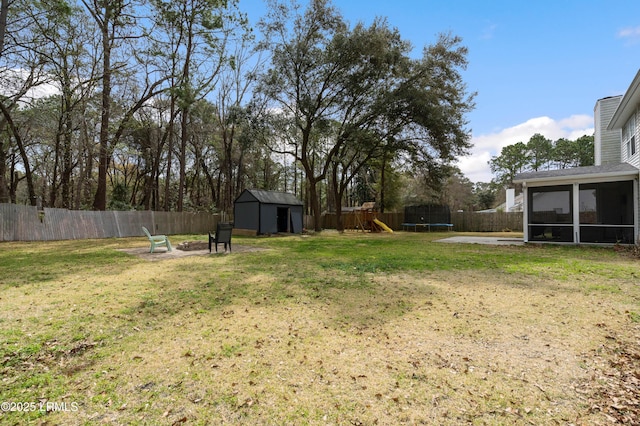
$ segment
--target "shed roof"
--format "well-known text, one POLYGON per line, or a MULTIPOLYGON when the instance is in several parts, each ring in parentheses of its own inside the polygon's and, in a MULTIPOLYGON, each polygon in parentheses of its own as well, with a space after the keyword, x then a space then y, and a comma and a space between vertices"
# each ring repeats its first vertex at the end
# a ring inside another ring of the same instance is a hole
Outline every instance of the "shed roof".
POLYGON ((267 204, 299 205, 304 205, 294 194, 276 191, 258 190, 254 189, 250 190, 248 189, 242 192, 235 202, 239 202, 256 201, 267 204))
POLYGON ((514 176, 514 183, 535 182, 548 182, 572 179, 573 180, 601 178, 637 176, 640 172, 639 169, 627 163, 616 163, 597 166, 591 166, 554 170, 521 173, 514 176))

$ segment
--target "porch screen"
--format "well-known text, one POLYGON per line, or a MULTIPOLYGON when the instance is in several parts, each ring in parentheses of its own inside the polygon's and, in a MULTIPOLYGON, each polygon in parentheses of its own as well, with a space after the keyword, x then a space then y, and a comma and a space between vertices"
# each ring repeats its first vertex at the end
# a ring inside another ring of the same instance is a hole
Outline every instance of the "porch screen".
POLYGON ((581 184, 579 194, 580 242, 589 243, 619 243, 632 244, 634 240, 633 188, 633 181, 621 181, 601 183, 581 184))
POLYGON ((572 205, 572 185, 565 185, 563 186, 539 187, 531 187, 528 193, 529 198, 528 227, 529 241, 573 242, 572 205))

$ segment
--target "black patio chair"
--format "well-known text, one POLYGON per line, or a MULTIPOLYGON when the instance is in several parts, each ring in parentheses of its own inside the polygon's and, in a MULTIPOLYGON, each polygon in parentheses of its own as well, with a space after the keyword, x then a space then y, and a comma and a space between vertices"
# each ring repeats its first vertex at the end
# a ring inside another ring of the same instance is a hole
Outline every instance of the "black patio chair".
POLYGON ((231 252, 231 241, 233 225, 226 223, 218 223, 216 227, 216 232, 212 235, 209 231, 209 241, 208 246, 210 254, 212 250, 212 244, 215 244, 215 248, 216 254, 218 251, 218 244, 224 244, 225 252, 226 252, 228 244, 229 252, 231 252))

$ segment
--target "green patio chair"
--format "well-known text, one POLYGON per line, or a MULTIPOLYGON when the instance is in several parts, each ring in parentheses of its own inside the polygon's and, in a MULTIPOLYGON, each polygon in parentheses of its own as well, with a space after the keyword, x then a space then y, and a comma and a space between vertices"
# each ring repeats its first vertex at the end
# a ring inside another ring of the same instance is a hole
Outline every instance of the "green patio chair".
POLYGON ((144 233, 145 233, 151 244, 150 253, 153 253, 156 247, 161 246, 166 246, 168 252, 172 252, 172 247, 169 240, 167 236, 163 235, 151 235, 147 228, 143 226, 142 229, 144 233))

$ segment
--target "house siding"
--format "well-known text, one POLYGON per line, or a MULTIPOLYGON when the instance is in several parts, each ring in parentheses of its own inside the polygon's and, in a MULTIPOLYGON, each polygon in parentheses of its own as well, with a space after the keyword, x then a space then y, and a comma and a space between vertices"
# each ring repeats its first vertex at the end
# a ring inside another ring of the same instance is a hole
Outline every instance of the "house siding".
MULTIPOLYGON (((625 239, 640 244, 640 88, 640 69, 626 92, 623 96, 608 97, 598 100, 594 108, 594 149, 595 165, 563 170, 521 173, 515 177, 514 183, 522 183, 524 187, 524 205, 523 224, 525 241, 530 241, 529 227, 537 226, 528 218, 533 200, 529 195, 533 188, 544 186, 572 185, 573 189, 572 203, 573 207, 573 216, 572 223, 575 242, 588 242, 597 243, 602 236, 604 241, 611 241, 618 238, 618 227, 625 239), (621 195, 618 206, 612 200, 604 199, 602 207, 606 212, 608 217, 617 214, 619 209, 627 209, 628 193, 632 190, 633 212, 626 210, 624 225, 618 224, 613 218, 591 226, 583 226, 586 234, 583 240, 580 212, 580 184, 598 184, 633 181, 633 189, 627 186, 613 195, 621 195), (631 136, 635 137, 635 151, 632 155, 627 143, 631 140, 631 136), (629 222, 634 219, 633 228, 629 222)), ((557 242, 569 242, 569 238, 557 238, 557 242)))
POLYGON ((613 130, 607 130, 609 123, 620 103, 622 96, 615 96, 598 100, 594 109, 595 132, 594 136, 595 160, 595 165, 599 165, 620 163, 621 159, 621 132, 619 129, 613 130))

